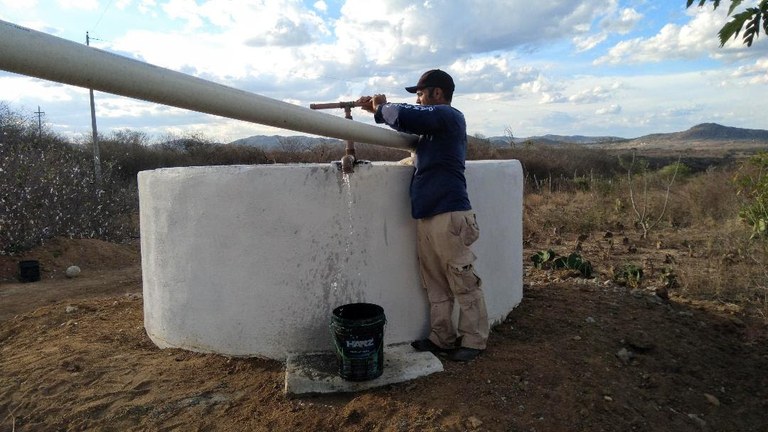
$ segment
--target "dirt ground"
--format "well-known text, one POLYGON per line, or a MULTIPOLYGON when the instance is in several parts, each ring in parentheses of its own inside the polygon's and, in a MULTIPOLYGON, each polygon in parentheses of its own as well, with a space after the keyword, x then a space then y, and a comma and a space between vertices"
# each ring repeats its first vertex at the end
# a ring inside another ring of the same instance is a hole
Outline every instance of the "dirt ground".
MULTIPOLYGON (((531 268, 528 255, 551 246, 551 239, 528 243, 524 254, 526 271, 523 301, 491 333, 488 350, 478 359, 465 365, 444 361, 444 372, 407 382, 353 394, 320 395, 290 398, 283 395, 283 365, 276 361, 236 358, 156 348, 143 330, 140 257, 137 244, 119 245, 92 240, 56 239, 22 257, 0 257, 0 432, 21 431, 335 431, 768 431, 768 353, 765 322, 733 305, 689 301, 650 286, 635 290, 610 282, 609 268, 596 268, 599 277, 591 281, 571 274, 531 268), (40 283, 16 283, 18 259, 39 259, 43 271, 40 283), (63 271, 74 263, 84 270, 78 278, 67 279, 63 271)), ((690 249, 669 244, 664 250, 641 248, 620 253, 648 254, 645 259, 686 259, 690 249)), ((596 235, 579 243, 585 257, 596 257, 604 238, 596 235)), ((577 238, 561 240, 556 247, 563 251, 577 248, 577 238)))

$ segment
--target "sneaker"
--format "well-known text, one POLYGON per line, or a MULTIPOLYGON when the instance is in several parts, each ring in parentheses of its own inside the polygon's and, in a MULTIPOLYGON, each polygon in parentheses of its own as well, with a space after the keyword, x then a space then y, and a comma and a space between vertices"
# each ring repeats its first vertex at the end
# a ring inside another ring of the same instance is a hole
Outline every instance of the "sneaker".
POLYGON ((428 339, 423 339, 421 340, 417 340, 411 343, 411 346, 418 351, 425 352, 423 351, 428 351, 436 354, 441 353, 445 354, 452 353, 454 349, 447 348, 443 348, 437 345, 428 339))
POLYGON ((449 359, 454 361, 461 362, 468 362, 475 359, 481 354, 482 350, 472 348, 462 347, 453 351, 449 357, 449 359))

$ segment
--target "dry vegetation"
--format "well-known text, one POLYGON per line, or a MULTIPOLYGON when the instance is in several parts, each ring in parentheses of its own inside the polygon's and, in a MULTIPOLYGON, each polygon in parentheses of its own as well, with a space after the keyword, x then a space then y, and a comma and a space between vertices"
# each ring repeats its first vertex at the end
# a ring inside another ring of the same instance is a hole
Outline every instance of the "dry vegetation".
MULTIPOLYGON (((314 162, 336 161, 344 154, 341 142, 306 148, 288 140, 271 150, 217 144, 200 137, 177 138, 152 146, 142 134, 125 132, 102 139, 102 158, 109 183, 96 194, 88 144, 71 143, 45 132, 40 139, 36 125, 0 109, 0 269, 0 296, 5 319, 0 318, 0 431, 47 430, 210 430, 489 431, 765 430, 768 398, 766 377, 768 317, 768 242, 742 216, 755 197, 740 179, 761 179, 760 167, 750 167, 746 157, 735 159, 659 153, 634 155, 644 163, 628 171, 629 155, 574 146, 545 147, 533 145, 501 148, 474 137, 470 143, 470 159, 520 159, 525 169, 524 228, 525 289, 523 303, 492 331, 488 352, 469 365, 445 364, 446 372, 412 382, 356 394, 289 399, 281 394, 281 365, 275 362, 158 350, 143 332, 136 223, 136 171, 170 166, 314 162), (571 269, 536 268, 528 257, 547 249, 560 256, 575 254, 592 264, 591 280, 571 269), (23 258, 40 258, 49 280, 34 289, 15 282, 14 263, 23 258), (76 284, 62 276, 63 269, 73 261, 110 263, 104 272, 87 272, 76 284), (73 213, 78 206, 91 208, 107 201, 116 211, 73 213), (19 187, 46 203, 44 208, 17 197, 19 187), (655 223, 643 233, 640 215, 655 223), (66 200, 52 195, 71 190, 66 200), (22 169, 33 158, 35 170, 22 169)), ((358 157, 371 160, 398 160, 403 153, 369 146, 358 146, 358 157)))
MULTIPOLYGON (((753 197, 735 179, 752 169, 752 179, 763 175, 747 165, 749 153, 737 159, 726 149, 720 149, 724 157, 656 151, 650 154, 614 152, 574 145, 557 146, 527 145, 497 146, 482 138, 470 137, 468 159, 518 159, 523 163, 526 179, 524 224, 527 241, 554 233, 558 236, 609 233, 632 239, 641 234, 644 244, 685 242, 691 253, 708 257, 705 265, 689 268, 672 265, 676 279, 674 288, 694 298, 742 303, 756 310, 768 312, 766 284, 766 244, 764 237, 750 238, 754 232, 740 213, 753 197), (697 233, 694 240, 681 233, 697 233)), ((0 129, 3 142, 0 148, 0 254, 18 254, 54 237, 93 238, 119 242, 137 237, 135 214, 138 203, 135 179, 138 171, 171 166, 332 162, 342 158, 344 143, 330 140, 314 147, 288 136, 272 149, 218 144, 202 136, 166 137, 155 145, 141 132, 123 131, 99 138, 104 179, 100 185, 95 183, 90 143, 71 143, 43 129, 38 131, 37 124, 0 105, 0 129)), ((396 161, 404 156, 404 152, 370 145, 357 145, 358 159, 396 161)), ((597 267, 613 267, 610 252, 601 257, 586 257, 597 267)), ((563 255, 574 251, 557 251, 563 255)))

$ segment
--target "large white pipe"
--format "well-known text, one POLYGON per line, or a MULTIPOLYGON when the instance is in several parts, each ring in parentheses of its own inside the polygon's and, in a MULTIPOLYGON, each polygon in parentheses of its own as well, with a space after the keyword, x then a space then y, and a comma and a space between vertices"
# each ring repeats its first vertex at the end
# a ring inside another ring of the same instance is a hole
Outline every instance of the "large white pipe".
POLYGON ((416 140, 414 136, 346 119, 211 82, 199 78, 113 54, 0 20, 0 69, 43 79, 182 108, 306 133, 407 150, 412 148, 416 140))

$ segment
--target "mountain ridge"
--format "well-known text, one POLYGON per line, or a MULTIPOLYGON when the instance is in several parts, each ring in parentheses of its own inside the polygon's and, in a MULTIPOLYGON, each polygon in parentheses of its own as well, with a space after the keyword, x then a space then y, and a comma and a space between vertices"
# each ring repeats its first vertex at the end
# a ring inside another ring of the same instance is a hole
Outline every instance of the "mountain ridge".
POLYGON ((748 129, 724 126, 716 123, 701 123, 685 131, 662 134, 651 134, 636 138, 633 140, 670 139, 703 140, 710 140, 715 139, 720 140, 724 139, 737 140, 749 140, 753 139, 764 140, 768 140, 768 131, 759 129, 748 129))
MULTIPOLYGON (((492 144, 498 146, 508 146, 511 141, 517 144, 530 143, 557 146, 561 145, 572 144, 611 149, 636 148, 660 148, 702 146, 730 143, 742 144, 752 146, 768 146, 768 130, 731 127, 713 123, 700 123, 684 131, 665 133, 657 133, 645 135, 635 138, 627 138, 612 136, 561 135, 549 134, 522 138, 501 136, 485 137, 479 138, 488 140, 492 144)), ((228 144, 253 146, 269 149, 297 145, 309 147, 319 144, 327 143, 334 140, 329 138, 301 136, 255 135, 232 141, 228 144)))

